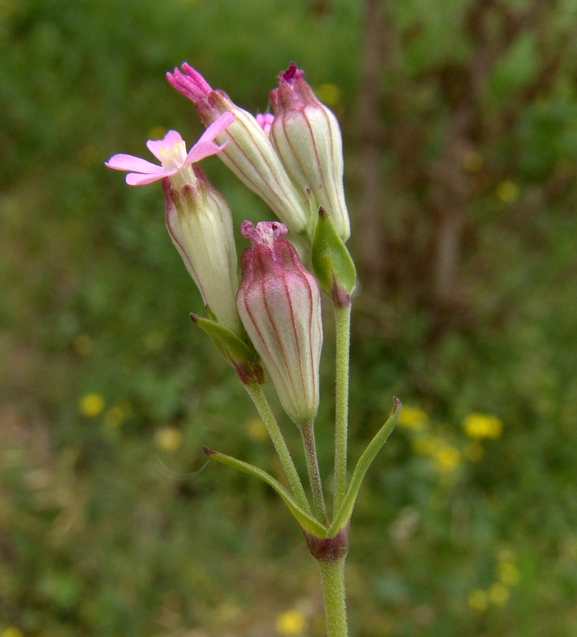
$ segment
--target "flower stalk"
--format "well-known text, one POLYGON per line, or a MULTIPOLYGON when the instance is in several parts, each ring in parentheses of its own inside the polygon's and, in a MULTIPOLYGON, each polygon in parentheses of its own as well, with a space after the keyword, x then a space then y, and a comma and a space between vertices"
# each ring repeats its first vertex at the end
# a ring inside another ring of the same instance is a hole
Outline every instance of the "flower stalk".
POLYGON ((260 384, 255 383, 245 385, 246 390, 253 401, 265 426, 277 453, 288 481, 296 500, 300 507, 308 513, 312 513, 310 506, 299 475, 283 435, 280 429, 267 399, 260 384))
POLYGON ((348 430, 350 343, 351 304, 345 307, 335 307, 336 357, 335 408, 335 453, 334 476, 334 511, 338 510, 342 504, 345 495, 347 483, 347 452, 348 430))
POLYGON ((335 560, 323 561, 318 562, 321 577, 327 632, 327 637, 347 637, 348 633, 345 580, 345 555, 344 557, 335 560))

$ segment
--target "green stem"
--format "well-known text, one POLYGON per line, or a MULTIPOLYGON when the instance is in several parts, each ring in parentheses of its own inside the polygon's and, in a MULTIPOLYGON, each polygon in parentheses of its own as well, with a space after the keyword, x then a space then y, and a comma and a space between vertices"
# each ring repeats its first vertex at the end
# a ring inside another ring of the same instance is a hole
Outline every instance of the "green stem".
POLYGON ((323 593, 327 631, 327 637, 348 637, 346 606, 345 579, 345 557, 333 561, 318 561, 320 570, 323 593))
POLYGON ((266 427, 280 460, 290 485, 295 498, 300 507, 308 513, 312 514, 311 508, 307 498, 300 478, 287 445, 266 397, 260 385, 255 383, 250 383, 244 386, 252 399, 266 427))
POLYGON ((324 525, 328 525, 328 520, 324 498, 322 484, 318 462, 314 432, 314 423, 303 423, 299 427, 301 432, 310 483, 312 492, 315 511, 318 520, 324 525))
POLYGON ((351 313, 351 303, 344 307, 335 306, 336 348, 336 367, 335 424, 335 450, 334 483, 334 512, 338 511, 345 497, 347 478, 347 448, 348 426, 349 376, 350 331, 351 313))

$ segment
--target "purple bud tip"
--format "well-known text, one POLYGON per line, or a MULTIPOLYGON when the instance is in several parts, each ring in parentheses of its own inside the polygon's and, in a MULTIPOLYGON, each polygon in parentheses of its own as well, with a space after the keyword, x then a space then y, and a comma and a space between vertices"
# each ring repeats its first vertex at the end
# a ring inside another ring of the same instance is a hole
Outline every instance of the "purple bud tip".
POLYGON ((193 323, 194 322, 196 324, 198 322, 199 316, 193 313, 190 313, 190 317, 193 323))
POLYGON ((249 221, 245 220, 241 226, 241 233, 243 237, 249 239, 254 246, 261 244, 272 248, 276 240, 284 235, 288 232, 287 228, 283 223, 277 222, 259 222, 256 227, 249 221))
POLYGON ((204 445, 203 450, 206 455, 214 455, 218 453, 219 452, 214 451, 209 448, 205 446, 204 445))
POLYGON ((302 69, 298 69, 297 64, 291 61, 287 70, 280 73, 280 79, 285 81, 291 83, 295 80, 297 80, 304 77, 304 72, 302 69))
POLYGON ((324 219, 327 218, 328 214, 325 209, 321 206, 320 206, 318 210, 318 214, 320 218, 324 219))

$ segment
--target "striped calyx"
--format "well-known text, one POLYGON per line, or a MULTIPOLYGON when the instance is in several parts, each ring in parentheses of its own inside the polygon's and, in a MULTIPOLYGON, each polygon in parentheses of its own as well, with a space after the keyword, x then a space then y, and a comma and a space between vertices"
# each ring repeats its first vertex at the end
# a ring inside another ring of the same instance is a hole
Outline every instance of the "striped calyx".
POLYGON ((163 180, 163 186, 166 204, 165 219, 170 236, 187 269, 197 286, 207 307, 218 323, 240 338, 243 333, 235 303, 235 296, 238 284, 236 248, 233 235, 232 215, 225 199, 212 185, 200 167, 194 166, 188 183, 176 187, 168 177, 163 180))
POLYGON ((285 411, 297 425, 312 423, 317 413, 319 400, 319 367, 322 344, 322 331, 320 291, 314 276, 306 270, 293 246, 284 236, 288 229, 280 222, 260 222, 256 227, 246 220, 242 225, 241 234, 252 241, 253 247, 245 248, 241 257, 241 281, 237 297, 237 308, 246 331, 269 373, 285 411))
POLYGON ((338 122, 334 114, 320 102, 304 78, 304 72, 291 62, 288 69, 279 75, 279 88, 270 92, 270 100, 274 108, 274 116, 269 137, 285 168, 300 192, 312 191, 317 206, 322 206, 330 217, 341 240, 346 241, 350 234, 350 223, 344 195, 342 137, 338 122))

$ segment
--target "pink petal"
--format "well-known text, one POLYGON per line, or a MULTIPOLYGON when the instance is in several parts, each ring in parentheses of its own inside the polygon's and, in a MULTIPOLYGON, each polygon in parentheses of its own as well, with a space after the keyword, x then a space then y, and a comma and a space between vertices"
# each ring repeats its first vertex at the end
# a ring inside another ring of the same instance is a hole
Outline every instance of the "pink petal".
POLYGON ((108 160, 105 164, 108 167, 116 170, 135 171, 146 174, 151 174, 163 169, 161 167, 141 158, 126 154, 116 154, 108 160))
POLYGON ((264 114, 256 114, 256 120, 259 125, 263 130, 268 137, 274 120, 274 115, 270 113, 266 113, 264 114))
POLYGON ((187 63, 185 61, 182 65, 182 69, 186 74, 198 87, 201 90, 206 94, 212 91, 211 87, 206 81, 202 75, 187 63))
POLYGON ((197 143, 208 141, 212 141, 228 127, 231 125, 234 120, 234 115, 228 111, 224 113, 208 127, 199 139, 197 143))
POLYGON ((212 90, 210 86, 198 72, 185 62, 182 66, 184 74, 176 67, 173 74, 167 72, 166 76, 169 83, 177 90, 190 99, 195 103, 207 97, 212 90))
POLYGON ((176 143, 183 141, 181 135, 177 131, 173 130, 169 130, 165 136, 162 140, 148 140, 146 144, 148 148, 159 160, 161 159, 158 152, 161 148, 166 146, 170 146, 176 143))
POLYGON ((175 173, 177 171, 172 171, 167 173, 160 170, 154 174, 148 174, 146 175, 134 173, 130 173, 126 175, 126 183, 133 186, 136 186, 149 184, 164 178, 175 173))
POLYGON ((199 141, 192 147, 187 156, 183 165, 186 166, 200 161, 205 158, 218 153, 226 146, 227 142, 221 146, 209 141, 199 141))

